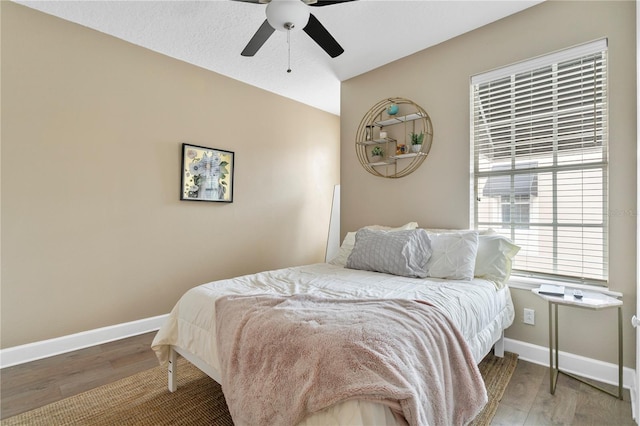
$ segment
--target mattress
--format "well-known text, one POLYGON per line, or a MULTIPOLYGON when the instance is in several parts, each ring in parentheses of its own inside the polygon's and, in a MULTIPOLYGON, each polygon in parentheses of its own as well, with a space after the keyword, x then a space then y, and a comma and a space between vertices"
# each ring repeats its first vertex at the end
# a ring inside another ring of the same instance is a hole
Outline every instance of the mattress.
MULTIPOLYGON (((512 324, 514 317, 514 309, 508 287, 497 289, 492 282, 478 278, 468 281, 409 278, 374 272, 350 269, 325 263, 281 269, 212 282, 192 288, 182 296, 157 334, 151 346, 162 363, 168 362, 171 346, 176 346, 196 356, 217 372, 220 368, 215 335, 216 328, 214 307, 216 299, 225 295, 271 294, 276 295, 309 294, 327 298, 390 299, 424 300, 434 305, 452 320, 468 344, 477 364, 489 352, 494 342, 500 338, 503 330, 512 324)), ((351 401, 347 404, 338 406, 319 417, 320 421, 330 421, 335 424, 335 416, 340 418, 339 424, 394 424, 393 417, 385 406, 359 401, 351 401)), ((319 419, 309 419, 311 425, 319 419)))

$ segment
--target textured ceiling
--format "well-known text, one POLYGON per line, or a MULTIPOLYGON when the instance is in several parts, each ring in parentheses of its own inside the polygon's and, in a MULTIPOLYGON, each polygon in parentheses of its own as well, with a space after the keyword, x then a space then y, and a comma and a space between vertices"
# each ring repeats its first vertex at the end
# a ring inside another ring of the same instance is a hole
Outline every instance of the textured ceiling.
POLYGON ((227 0, 203 1, 86 1, 16 1, 21 4, 114 36, 132 43, 204 68, 335 114, 340 113, 340 82, 540 3, 542 0, 460 1, 444 1, 362 0, 322 7, 314 7, 310 10, 346 50, 341 56, 332 59, 302 31, 291 33, 291 73, 286 72, 288 65, 286 32, 275 31, 254 57, 244 57, 239 54, 265 19, 265 5, 227 0))

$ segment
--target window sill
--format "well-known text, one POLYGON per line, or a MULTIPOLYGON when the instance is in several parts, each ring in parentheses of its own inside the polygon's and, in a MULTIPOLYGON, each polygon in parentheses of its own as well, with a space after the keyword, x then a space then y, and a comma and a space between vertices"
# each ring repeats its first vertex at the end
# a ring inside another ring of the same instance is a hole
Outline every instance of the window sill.
POLYGON ((547 284, 551 283, 559 285, 563 285, 568 288, 572 288, 605 294, 616 298, 620 298, 624 295, 619 292, 609 290, 609 288, 590 285, 583 285, 570 282, 565 282, 557 280, 547 280, 538 278, 534 278, 518 276, 511 276, 507 284, 512 289, 530 290, 539 287, 543 284, 547 284))

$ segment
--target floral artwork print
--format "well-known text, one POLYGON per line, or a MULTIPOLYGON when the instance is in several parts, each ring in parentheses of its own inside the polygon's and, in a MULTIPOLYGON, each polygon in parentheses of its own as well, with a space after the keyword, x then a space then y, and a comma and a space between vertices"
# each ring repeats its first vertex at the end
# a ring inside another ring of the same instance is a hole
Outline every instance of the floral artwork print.
POLYGON ((232 182, 233 152, 224 151, 183 144, 183 166, 182 189, 181 199, 191 200, 214 201, 232 201, 232 194, 230 186, 232 182))

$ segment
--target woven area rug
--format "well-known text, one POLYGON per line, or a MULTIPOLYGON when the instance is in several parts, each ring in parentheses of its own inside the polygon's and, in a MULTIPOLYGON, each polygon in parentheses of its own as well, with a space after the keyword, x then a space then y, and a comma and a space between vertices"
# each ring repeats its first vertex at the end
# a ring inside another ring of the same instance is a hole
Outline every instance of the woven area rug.
MULTIPOLYGON (((4 420, 0 424, 5 425, 181 425, 202 425, 233 426, 222 391, 218 384, 181 357, 178 368, 178 392, 170 393, 167 389, 167 375, 165 367, 157 367, 101 387, 4 420)), ((479 365, 489 396, 489 402, 472 424, 476 426, 488 425, 495 414, 500 400, 517 364, 517 354, 505 353, 505 358, 497 358, 490 354, 479 365)))

